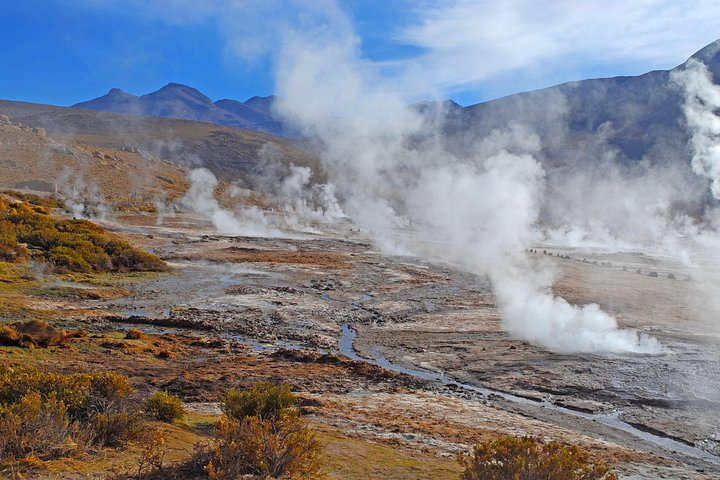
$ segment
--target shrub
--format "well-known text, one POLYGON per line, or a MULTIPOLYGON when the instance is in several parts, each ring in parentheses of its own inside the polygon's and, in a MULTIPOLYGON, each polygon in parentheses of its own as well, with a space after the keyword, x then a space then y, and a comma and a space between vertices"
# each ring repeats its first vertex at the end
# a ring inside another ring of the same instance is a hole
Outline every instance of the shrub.
POLYGON ((68 375, 43 371, 29 367, 14 367, 0 366, 0 439, 0 460, 11 460, 29 455, 45 458, 53 458, 84 450, 87 445, 104 446, 116 446, 136 437, 140 434, 141 417, 135 410, 137 402, 127 377, 113 372, 97 372, 68 375))
POLYGON ((169 423, 184 417, 186 413, 185 409, 180 398, 166 391, 157 391, 148 399, 147 406, 147 410, 149 414, 158 420, 169 423))
POLYGON ((574 446, 564 445, 558 442, 542 443, 538 438, 530 436, 522 437, 505 436, 476 445, 471 454, 460 454, 458 460, 465 470, 461 476, 462 480, 617 480, 616 476, 609 472, 608 466, 603 462, 590 462, 589 452, 574 446))
POLYGON ((126 332, 125 339, 136 340, 138 340, 144 338, 144 333, 140 330, 135 328, 131 328, 126 332))
POLYGON ((68 440, 72 437, 77 435, 79 429, 77 423, 71 423, 64 403, 53 396, 44 399, 38 392, 30 392, 21 397, 17 403, 8 405, 0 405, 0 458, 7 459, 23 458, 29 456, 34 456, 48 458, 56 458, 65 456, 76 451, 78 443, 68 440))
POLYGON ((56 220, 48 215, 48 210, 42 206, 34 206, 21 202, 10 203, 0 198, 0 261, 21 262, 32 256, 50 262, 62 272, 75 272, 88 273, 93 272, 164 271, 170 270, 167 264, 157 257, 134 247, 122 240, 109 234, 101 227, 86 220, 56 220))
POLYGON ((221 407, 223 412, 232 420, 242 420, 247 417, 256 416, 263 420, 269 420, 273 421, 292 411, 295 399, 289 386, 284 384, 276 384, 269 382, 258 382, 248 389, 241 391, 232 390, 228 392, 221 407))
POLYGON ((26 322, 18 322, 10 324, 0 325, 0 346, 15 346, 29 348, 38 348, 36 347, 48 348, 55 345, 67 345, 69 339, 85 336, 88 334, 81 330, 70 332, 63 331, 55 328, 46 322, 38 320, 31 320, 26 322))
POLYGON ((30 252, 25 246, 18 243, 16 237, 11 232, 4 229, 2 225, 0 225, 0 260, 12 263, 19 263, 30 257, 30 252))
POLYGON ((320 445, 315 435, 300 417, 289 415, 275 422, 255 416, 248 417, 240 421, 229 419, 222 420, 218 429, 216 445, 213 449, 201 449, 196 454, 195 463, 204 464, 205 470, 210 478, 229 479, 239 478, 245 475, 252 475, 258 478, 278 478, 299 479, 316 478, 320 467, 319 459, 321 451, 320 445))
POLYGON ((221 480, 229 480, 239 478, 273 478, 296 479, 319 478, 321 446, 314 433, 293 407, 294 397, 288 385, 278 385, 266 382, 260 382, 241 392, 229 391, 221 409, 226 413, 218 426, 214 442, 210 445, 198 445, 190 459, 175 468, 179 478, 207 478, 221 480))
POLYGON ((38 195, 20 191, 6 190, 2 190, 0 193, 13 197, 35 206, 44 207, 45 209, 50 208, 63 208, 63 202, 54 196, 40 196, 38 195))

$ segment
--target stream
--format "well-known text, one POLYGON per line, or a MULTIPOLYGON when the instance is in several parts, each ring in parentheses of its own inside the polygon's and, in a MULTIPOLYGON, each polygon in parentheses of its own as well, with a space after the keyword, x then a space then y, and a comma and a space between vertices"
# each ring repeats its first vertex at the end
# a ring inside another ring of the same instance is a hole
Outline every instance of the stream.
POLYGON ((429 371, 409 368, 396 364, 383 357, 377 358, 369 358, 361 355, 354 349, 354 340, 358 334, 346 323, 341 325, 342 333, 339 343, 339 349, 342 354, 352 359, 369 363, 393 372, 408 375, 442 385, 451 386, 478 393, 487 396, 494 395, 512 403, 548 409, 567 415, 587 419, 630 434, 643 440, 661 447, 667 450, 705 461, 720 466, 720 458, 701 449, 669 438, 653 434, 639 429, 618 418, 621 413, 618 409, 610 413, 598 414, 578 411, 547 402, 542 402, 533 400, 501 391, 457 381, 444 375, 429 371))

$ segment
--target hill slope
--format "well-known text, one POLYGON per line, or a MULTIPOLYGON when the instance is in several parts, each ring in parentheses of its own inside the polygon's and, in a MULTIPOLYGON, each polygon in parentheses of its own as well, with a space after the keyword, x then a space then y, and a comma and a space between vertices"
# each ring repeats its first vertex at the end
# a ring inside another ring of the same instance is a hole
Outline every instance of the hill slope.
POLYGON ((139 152, 189 168, 202 166, 211 170, 220 178, 227 181, 240 180, 249 175, 262 173, 267 161, 309 166, 318 171, 317 160, 300 148, 296 142, 263 133, 221 126, 202 122, 165 118, 127 115, 76 108, 60 107, 20 102, 0 101, 0 113, 9 116, 13 122, 20 122, 25 125, 45 129, 48 135, 68 143, 79 142, 99 147, 139 152))

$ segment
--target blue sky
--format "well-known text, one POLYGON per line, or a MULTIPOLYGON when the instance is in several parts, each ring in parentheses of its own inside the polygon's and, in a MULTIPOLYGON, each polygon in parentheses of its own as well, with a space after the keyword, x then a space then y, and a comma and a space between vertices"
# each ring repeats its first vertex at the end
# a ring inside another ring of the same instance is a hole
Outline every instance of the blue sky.
POLYGON ((707 43, 720 38, 720 3, 716 0, 673 2, 662 0, 607 1, 456 0, 338 0, 25 0, 0 3, 0 98, 66 106, 104 94, 114 86, 138 95, 153 91, 172 81, 194 86, 214 100, 225 98, 243 99, 274 93, 276 60, 290 32, 327 31, 356 39, 358 61, 399 85, 408 84, 408 99, 451 98, 465 105, 518 92, 583 78, 639 74, 653 69, 674 67, 707 43))

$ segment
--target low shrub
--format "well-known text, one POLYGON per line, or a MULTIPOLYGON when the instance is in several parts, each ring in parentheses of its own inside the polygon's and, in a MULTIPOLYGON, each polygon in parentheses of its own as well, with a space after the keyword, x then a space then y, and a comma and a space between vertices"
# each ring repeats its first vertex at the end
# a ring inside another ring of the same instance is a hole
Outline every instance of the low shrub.
POLYGON ((0 346, 14 346, 28 348, 48 348, 55 345, 66 346, 72 338, 87 336, 87 332, 80 330, 69 332, 58 329, 43 321, 37 320, 31 320, 29 321, 0 325, 0 346))
POLYGON ((124 241, 107 233, 103 228, 87 220, 57 220, 48 215, 48 210, 41 206, 35 206, 22 202, 8 202, 0 196, 0 260, 10 262, 20 262, 32 257, 49 262, 61 272, 78 272, 82 273, 105 272, 166 271, 170 268, 160 258, 136 248, 124 241))
POLYGON ((29 367, 16 367, 0 366, 0 443, 0 461, 10 461, 31 455, 42 459, 55 458, 83 451, 90 445, 98 447, 120 445, 139 436, 142 419, 136 409, 137 399, 127 377, 114 372, 98 372, 73 374, 69 375, 44 371, 29 367))
POLYGON ((255 416, 248 417, 240 421, 224 418, 218 428, 216 442, 212 448, 198 447, 192 460, 195 465, 200 465, 209 478, 224 480, 240 478, 246 475, 256 478, 275 478, 298 479, 317 478, 320 467, 321 446, 314 433, 300 417, 291 415, 274 422, 255 416))
POLYGON ((44 207, 46 210, 51 208, 56 209, 63 208, 64 204, 60 199, 54 196, 42 196, 25 192, 10 190, 1 190, 0 194, 4 194, 10 196, 37 207, 44 207))
POLYGON ((607 465, 600 461, 594 462, 590 460, 589 452, 578 447, 555 442, 543 443, 536 437, 528 436, 524 437, 505 436, 475 445, 471 454, 460 453, 458 460, 465 469, 461 476, 462 480, 617 480, 616 476, 610 472, 607 465))
POLYGON ((44 399, 38 392, 29 392, 20 398, 17 403, 0 406, 0 456, 4 459, 24 458, 30 456, 49 458, 56 458, 69 455, 77 451, 78 443, 70 439, 79 436, 79 424, 70 421, 65 404, 53 396, 44 399))
MULTIPOLYGON (((225 413, 216 431, 216 437, 212 443, 197 445, 192 456, 184 462, 167 468, 157 468, 147 474, 134 477, 146 480, 181 478, 228 480, 243 478, 268 479, 272 478, 297 479, 319 479, 321 446, 315 434, 293 407, 294 396, 288 386, 262 382, 242 391, 228 391, 222 407, 225 413)), ((138 471, 147 463, 142 458, 138 471)))
POLYGON ((141 330, 135 328, 131 328, 126 332, 125 339, 136 340, 143 339, 145 335, 144 334, 141 330))
POLYGON ((156 419, 167 423, 171 423, 184 417, 186 413, 185 409, 180 398, 166 391, 157 391, 148 399, 146 409, 149 414, 156 419))
POLYGON ((287 384, 276 384, 269 382, 258 382, 248 389, 241 391, 232 390, 227 392, 221 408, 228 418, 235 420, 242 420, 248 417, 255 416, 263 420, 275 420, 291 412, 296 398, 287 384))

